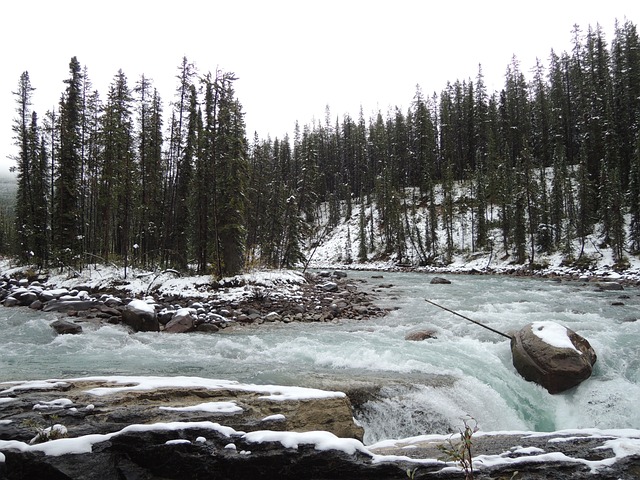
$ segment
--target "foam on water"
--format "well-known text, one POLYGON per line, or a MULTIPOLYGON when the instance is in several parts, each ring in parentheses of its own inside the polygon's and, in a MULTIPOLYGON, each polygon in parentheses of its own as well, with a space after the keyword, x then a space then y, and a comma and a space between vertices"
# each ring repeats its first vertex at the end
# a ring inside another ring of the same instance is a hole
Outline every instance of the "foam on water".
POLYGON ((56 316, 26 309, 0 309, 0 380, 22 380, 90 375, 193 375, 255 383, 309 386, 313 379, 326 375, 347 380, 381 376, 392 380, 358 412, 359 419, 366 427, 365 442, 430 433, 458 432, 461 417, 472 415, 482 430, 527 430, 548 431, 571 428, 640 428, 640 411, 635 404, 640 395, 640 321, 629 321, 640 317, 640 297, 630 288, 624 306, 611 306, 621 292, 595 292, 593 286, 572 282, 555 282, 504 277, 451 276, 451 285, 429 285, 430 276, 417 274, 384 274, 384 280, 373 280, 367 272, 353 272, 350 276, 368 281, 361 288, 374 289, 376 282, 393 283, 393 288, 376 289, 379 305, 400 308, 381 318, 364 322, 348 321, 337 324, 312 324, 264 325, 210 334, 171 335, 158 333, 129 334, 123 327, 111 325, 95 326, 85 324, 83 336, 56 336, 48 325, 56 316), (559 395, 550 395, 540 386, 526 381, 514 371, 508 340, 424 302, 425 297, 503 332, 515 331, 534 321, 554 321, 575 331, 589 340, 599 356, 592 377, 575 389, 559 395), (436 330, 437 338, 418 342, 404 340, 408 333, 422 329, 436 330), (433 376, 441 376, 450 380, 433 383, 433 376))

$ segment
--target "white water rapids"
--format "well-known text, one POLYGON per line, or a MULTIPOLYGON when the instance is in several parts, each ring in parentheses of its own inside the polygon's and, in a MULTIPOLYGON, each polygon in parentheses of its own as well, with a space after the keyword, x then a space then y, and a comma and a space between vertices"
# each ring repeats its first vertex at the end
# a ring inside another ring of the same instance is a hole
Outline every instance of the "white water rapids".
POLYGON ((597 292, 593 284, 492 276, 450 275, 451 285, 430 285, 432 275, 383 273, 384 279, 372 279, 372 272, 349 272, 349 279, 368 292, 379 284, 393 284, 391 288, 376 289, 377 305, 398 309, 379 319, 333 323, 268 324, 226 330, 213 334, 128 333, 122 326, 84 324, 84 334, 56 336, 48 324, 57 317, 23 308, 0 308, 0 381, 74 377, 92 375, 185 375, 236 380, 247 383, 318 386, 328 379, 338 384, 370 380, 384 385, 357 410, 358 419, 365 428, 365 443, 428 433, 458 432, 460 418, 470 414, 484 431, 513 430, 551 431, 572 428, 640 428, 640 290, 628 286, 625 291, 597 292), (570 392, 554 395, 520 377, 512 365, 509 340, 426 303, 425 297, 502 332, 517 330, 530 322, 552 320, 576 331, 590 342, 599 357, 592 377, 570 392), (422 329, 435 329, 438 338, 417 342, 404 340, 407 333, 422 329))

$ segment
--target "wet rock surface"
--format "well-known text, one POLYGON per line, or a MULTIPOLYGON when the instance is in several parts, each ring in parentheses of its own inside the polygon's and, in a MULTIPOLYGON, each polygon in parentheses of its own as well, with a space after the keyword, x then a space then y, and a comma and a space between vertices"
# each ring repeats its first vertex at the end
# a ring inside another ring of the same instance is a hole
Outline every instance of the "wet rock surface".
POLYGON ((511 341, 511 348, 513 364, 516 369, 526 380, 535 382, 544 387, 552 394, 559 393, 574 387, 591 376, 592 370, 597 358, 596 353, 586 339, 572 330, 551 322, 538 322, 526 326, 513 334, 511 341), (564 331, 570 347, 553 345, 545 341, 538 333, 546 329, 559 329, 564 331))

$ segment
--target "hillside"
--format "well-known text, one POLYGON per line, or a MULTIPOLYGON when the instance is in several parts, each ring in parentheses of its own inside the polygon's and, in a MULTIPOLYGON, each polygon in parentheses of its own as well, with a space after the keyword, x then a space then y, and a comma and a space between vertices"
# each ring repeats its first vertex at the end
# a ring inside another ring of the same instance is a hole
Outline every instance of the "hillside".
POLYGON ((15 198, 17 187, 16 179, 13 174, 5 173, 0 173, 0 206, 7 207, 12 209, 15 203, 15 198))
MULTIPOLYGON (((508 252, 503 248, 499 228, 490 229, 491 248, 475 249, 472 240, 474 234, 472 213, 456 214, 452 230, 454 253, 449 263, 440 252, 428 265, 422 264, 415 237, 406 236, 403 258, 399 259, 397 253, 385 253, 378 208, 375 204, 365 204, 363 210, 355 203, 349 218, 345 217, 346 207, 342 204, 340 222, 334 227, 327 227, 328 206, 321 207, 322 217, 316 234, 310 241, 305 252, 311 268, 341 268, 386 270, 407 269, 436 272, 483 272, 510 273, 529 270, 528 264, 517 264, 512 250, 508 252), (364 224, 367 247, 367 261, 359 260, 360 240, 360 228, 364 224), (365 220, 361 225, 361 215, 364 210, 365 220)), ((602 276, 638 278, 640 271, 640 258, 627 252, 625 259, 628 263, 624 271, 614 268, 614 258, 612 249, 603 245, 602 227, 597 224, 592 235, 587 236, 580 262, 576 261, 583 246, 577 238, 573 243, 573 260, 569 260, 566 253, 558 252, 545 254, 535 250, 534 261, 536 272, 541 274, 582 275, 588 272, 602 276)), ((405 193, 405 230, 416 232, 424 229, 428 215, 427 208, 411 190, 405 193)), ((446 241, 446 232, 440 217, 437 232, 437 251, 442 252, 446 241)), ((459 185, 454 196, 458 202, 465 193, 459 185)), ((495 218, 499 215, 495 208, 490 208, 486 218, 495 218)), ((442 208, 442 196, 436 195, 436 211, 442 208)))

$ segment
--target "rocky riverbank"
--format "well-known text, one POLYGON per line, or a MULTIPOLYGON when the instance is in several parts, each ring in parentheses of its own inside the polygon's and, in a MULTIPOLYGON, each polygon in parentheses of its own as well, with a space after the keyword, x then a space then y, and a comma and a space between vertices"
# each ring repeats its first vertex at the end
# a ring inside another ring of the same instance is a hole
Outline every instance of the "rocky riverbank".
POLYGON ((83 322, 104 322, 127 325, 134 331, 162 331, 177 333, 196 331, 212 333, 224 328, 261 324, 267 322, 326 322, 344 319, 361 320, 386 314, 384 310, 376 306, 372 295, 359 289, 356 283, 349 280, 346 273, 339 271, 303 275, 297 272, 276 273, 267 281, 260 275, 238 276, 218 282, 206 277, 192 277, 181 283, 190 287, 165 290, 165 283, 148 280, 146 292, 141 292, 140 282, 117 280, 96 284, 81 276, 51 282, 47 276, 26 276, 21 270, 0 278, 0 302, 6 307, 20 306, 47 312, 59 312, 68 319, 51 324, 60 333, 81 333, 83 322))

